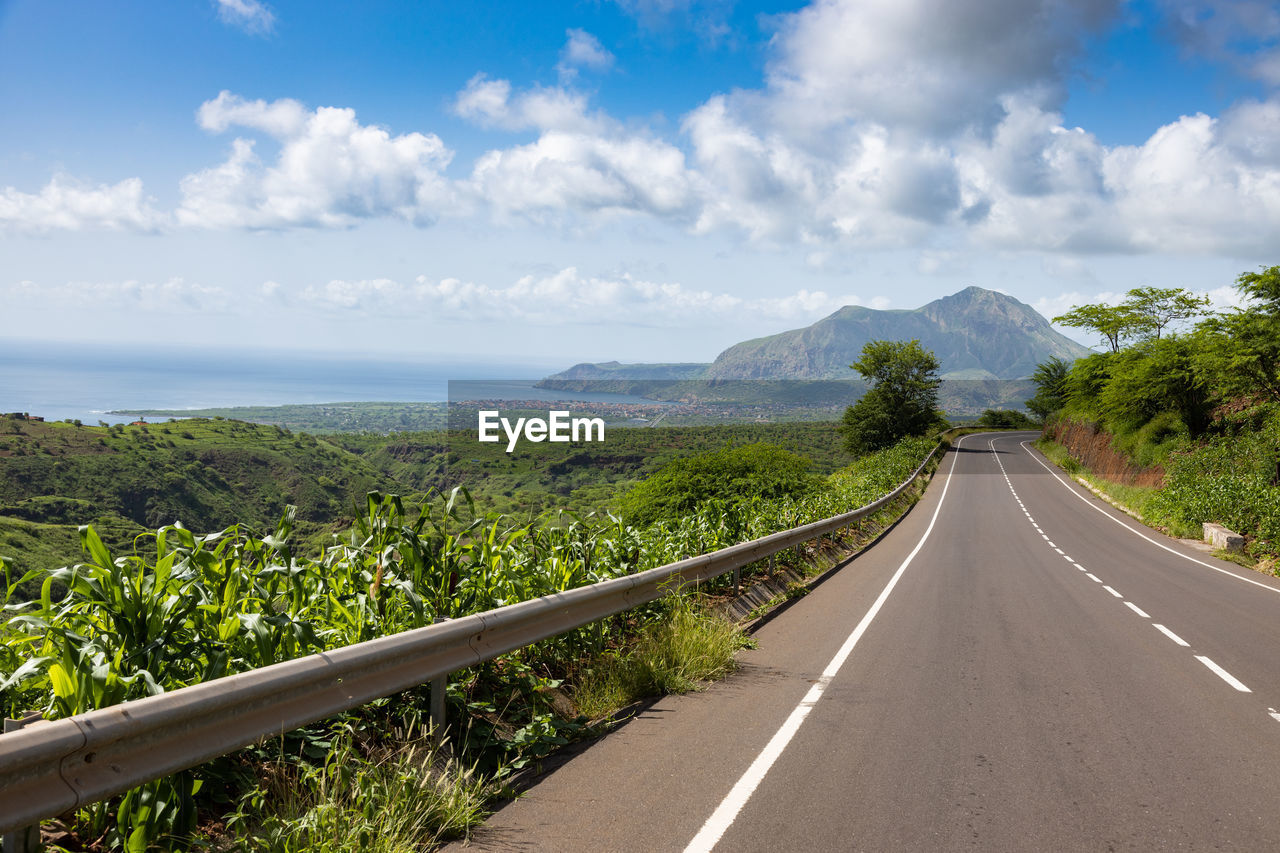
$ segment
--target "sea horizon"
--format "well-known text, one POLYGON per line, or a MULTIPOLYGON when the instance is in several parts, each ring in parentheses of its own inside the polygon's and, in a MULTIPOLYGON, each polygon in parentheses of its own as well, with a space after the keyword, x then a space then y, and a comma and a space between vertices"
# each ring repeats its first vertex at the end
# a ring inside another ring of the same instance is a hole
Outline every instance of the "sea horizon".
POLYGON ((0 412, 24 412, 50 421, 79 420, 87 424, 128 422, 136 418, 111 412, 145 410, 178 411, 249 406, 269 406, 359 402, 447 402, 450 381, 485 382, 491 397, 516 399, 537 380, 562 369, 565 365, 479 359, 472 361, 448 355, 402 357, 240 348, 230 351, 194 347, 107 345, 0 340, 0 412))

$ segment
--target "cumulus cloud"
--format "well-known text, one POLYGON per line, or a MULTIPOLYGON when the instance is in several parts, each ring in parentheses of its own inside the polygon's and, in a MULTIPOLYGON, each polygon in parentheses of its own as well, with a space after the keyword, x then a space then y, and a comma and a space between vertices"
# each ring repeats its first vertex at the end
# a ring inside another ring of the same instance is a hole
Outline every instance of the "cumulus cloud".
POLYGON ((615 57, 601 43, 595 36, 581 29, 570 29, 566 31, 567 41, 561 52, 557 70, 563 80, 572 80, 582 68, 597 72, 606 71, 612 67, 615 57))
POLYGON ((507 130, 572 131, 600 134, 613 124, 602 115, 589 113, 586 96, 563 87, 537 87, 514 94, 509 80, 492 79, 481 73, 474 76, 455 100, 454 109, 457 114, 481 126, 507 130))
POLYGON ((421 224, 432 221, 451 200, 451 188, 442 173, 453 155, 435 134, 410 133, 394 136, 382 127, 359 124, 352 109, 321 107, 311 112, 292 100, 248 101, 225 91, 198 110, 200 126, 217 133, 234 126, 258 131, 279 142, 279 151, 273 162, 265 163, 257 156, 255 139, 235 138, 228 159, 219 165, 187 176, 181 181, 182 202, 175 216, 182 225, 205 227, 281 228, 292 226, 348 226, 367 218, 394 217, 421 224))
POLYGON ((660 326, 693 326, 759 316, 808 322, 848 304, 862 304, 856 296, 804 290, 779 296, 749 299, 727 293, 687 288, 679 283, 653 282, 629 276, 589 276, 571 266, 549 275, 526 275, 507 287, 498 287, 452 278, 434 279, 421 275, 408 284, 389 279, 335 280, 305 288, 302 301, 327 310, 377 314, 390 310, 421 313, 425 319, 512 320, 541 325, 602 322, 660 326))
POLYGON ((478 158, 460 189, 503 219, 518 216, 539 220, 558 219, 568 214, 616 214, 622 212, 641 212, 684 221, 692 217, 699 198, 700 177, 687 167, 683 151, 673 144, 649 134, 632 130, 602 114, 589 112, 585 96, 565 88, 537 88, 516 93, 508 81, 475 75, 455 100, 455 112, 479 124, 511 130, 535 129, 540 132, 535 142, 490 150, 478 158))
POLYGON ((227 23, 238 27, 251 34, 268 34, 274 29, 275 16, 268 6, 258 0, 216 0, 220 19, 227 23))
POLYGON ((1065 74, 1083 39, 1114 18, 1118 4, 1106 0, 1091 2, 853 2, 822 0, 781 20, 764 89, 714 96, 686 116, 682 127, 706 190, 696 222, 699 229, 736 228, 759 240, 841 243, 861 247, 927 246, 938 233, 960 231, 980 245, 1071 252, 1193 252, 1258 251, 1280 238, 1280 101, 1242 102, 1218 119, 1194 115, 1169 123, 1140 146, 1105 146, 1086 130, 1065 126, 1055 107, 1063 97, 1065 74))
POLYGON ((1236 0, 1224 3, 1219 0, 1160 0, 1159 6, 1164 13, 1166 25, 1186 50, 1217 60, 1227 61, 1270 86, 1280 86, 1280 10, 1271 0, 1236 0))
POLYGON ((690 218, 696 205, 696 176, 687 169, 682 151, 669 143, 641 136, 609 137, 585 133, 550 131, 531 144, 487 152, 476 162, 467 188, 490 206, 500 217, 519 215, 534 219, 556 218, 565 212, 598 213, 642 212, 679 220, 690 218))
POLYGON ((998 119, 998 98, 1011 93, 1033 93, 1050 100, 1063 96, 1063 72, 1079 51, 1083 38, 1115 17, 1119 0, 819 0, 798 12, 781 18, 775 53, 769 67, 769 86, 778 96, 773 106, 793 124, 828 126, 853 119, 936 132, 998 119))
POLYGON ((165 217, 154 209, 151 199, 144 194, 142 180, 130 178, 111 185, 88 186, 61 175, 54 177, 37 193, 25 193, 13 187, 7 187, 0 191, 0 230, 40 233, 55 230, 78 230, 90 228, 125 229, 141 231, 155 230, 163 224, 165 217))
POLYGON ((1275 246, 1280 236, 1280 150, 1276 103, 1267 108, 1246 107, 1252 115, 1229 114, 1223 121, 1204 115, 1186 116, 1163 127, 1141 146, 1123 146, 1108 152, 1105 177, 1115 197, 1115 211, 1128 227, 1133 249, 1175 251, 1248 251, 1261 246, 1275 246))
MULTIPOLYGON (((225 160, 183 178, 176 223, 196 227, 346 227, 367 219, 389 217, 427 225, 439 216, 484 213, 499 221, 522 219, 568 226, 626 215, 651 216, 699 234, 724 231, 761 244, 802 245, 811 258, 856 249, 980 246, 1076 255, 1101 252, 1254 253, 1271 251, 1280 240, 1280 93, 1241 102, 1219 115, 1176 116, 1139 145, 1106 145, 1086 129, 1066 126, 1060 109, 1067 77, 1085 42, 1115 19, 1122 0, 819 0, 797 12, 776 16, 764 83, 759 89, 714 94, 684 115, 675 133, 611 117, 571 84, 577 69, 606 70, 614 58, 585 30, 567 30, 559 85, 522 87, 477 73, 453 99, 455 114, 482 127, 522 135, 491 148, 455 175, 445 174, 453 154, 436 135, 361 124, 352 109, 306 106, 292 99, 250 100, 226 91, 200 106, 196 121, 209 133, 235 133, 225 160)), ((0 223, 11 229, 102 227, 154 228, 168 219, 153 210, 136 178, 113 186, 84 187, 60 178, 35 195, 10 188, 0 194, 0 223)), ((1269 7, 1248 1, 1224 7, 1202 0, 1162 0, 1184 29, 1179 38, 1203 51, 1234 49, 1249 30, 1252 60, 1263 63, 1280 27, 1269 7)), ((699 4, 662 0, 629 0, 626 7, 635 14, 690 15, 699 4)), ((925 254, 921 269, 944 269, 925 254)))

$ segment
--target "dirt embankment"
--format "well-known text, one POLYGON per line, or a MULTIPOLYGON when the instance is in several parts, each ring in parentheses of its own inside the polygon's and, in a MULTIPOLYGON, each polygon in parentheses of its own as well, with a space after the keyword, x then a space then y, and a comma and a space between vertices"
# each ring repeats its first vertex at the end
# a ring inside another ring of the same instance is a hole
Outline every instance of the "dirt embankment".
POLYGON ((1162 483, 1165 473, 1162 466, 1143 467, 1135 465, 1124 455, 1116 451, 1112 445, 1112 435, 1093 423, 1081 421, 1060 420, 1046 426, 1045 437, 1063 445, 1073 458, 1095 475, 1110 481, 1127 485, 1159 487, 1162 483))

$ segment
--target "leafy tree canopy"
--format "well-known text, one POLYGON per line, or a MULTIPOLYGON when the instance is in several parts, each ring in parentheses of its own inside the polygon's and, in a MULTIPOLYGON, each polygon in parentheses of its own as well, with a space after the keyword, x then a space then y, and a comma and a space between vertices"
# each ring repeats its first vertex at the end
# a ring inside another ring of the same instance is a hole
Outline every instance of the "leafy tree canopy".
POLYGON ((1135 328, 1141 336, 1160 339, 1164 329, 1172 323, 1190 319, 1204 314, 1209 304, 1208 297, 1198 297, 1182 288, 1167 288, 1141 287, 1128 290, 1128 299, 1120 306, 1130 313, 1135 328))
POLYGON ((1067 379, 1071 369, 1071 363, 1059 357, 1055 356, 1038 365, 1031 378, 1037 387, 1037 394, 1025 402, 1027 409, 1043 420, 1066 405, 1067 379))
POLYGON ((946 424, 937 407, 937 392, 941 381, 937 375, 940 365, 934 354, 921 346, 918 340, 906 341, 870 341, 863 347, 860 359, 850 366, 861 374, 871 386, 864 396, 845 410, 841 427, 847 451, 860 455, 887 447, 907 436, 921 435, 946 424))
POLYGON ((1256 273, 1243 273, 1236 279, 1236 289, 1252 303, 1231 313, 1211 317, 1200 326, 1201 346, 1198 368, 1211 379, 1216 395, 1223 398, 1256 394, 1280 403, 1280 266, 1273 266, 1256 273))
POLYGON ((1209 303, 1208 297, 1198 297, 1183 288, 1140 287, 1129 290, 1125 301, 1114 306, 1104 304, 1075 306, 1068 312, 1053 319, 1055 323, 1094 331, 1102 337, 1112 352, 1118 352, 1125 341, 1135 340, 1160 339, 1165 329, 1175 322, 1186 320, 1205 314, 1209 303))
POLYGON ((1129 312, 1121 307, 1100 304, 1076 306, 1066 313, 1053 318, 1054 323, 1093 331, 1102 336, 1112 352, 1119 351, 1121 342, 1132 334, 1135 328, 1133 319, 1129 312))

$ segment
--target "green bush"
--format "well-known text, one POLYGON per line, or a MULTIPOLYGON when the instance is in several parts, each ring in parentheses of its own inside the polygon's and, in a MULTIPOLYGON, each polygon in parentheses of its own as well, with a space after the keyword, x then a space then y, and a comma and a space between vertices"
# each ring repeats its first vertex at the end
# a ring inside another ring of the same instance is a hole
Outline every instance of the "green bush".
POLYGON ((730 506, 738 506, 755 499, 769 500, 784 497, 798 497, 815 490, 822 480, 809 472, 812 465, 810 460, 772 445, 759 443, 675 460, 628 492, 620 503, 623 516, 633 524, 647 524, 662 519, 675 519, 711 501, 718 501, 730 506))
POLYGON ((1000 410, 986 409, 978 421, 978 426, 1002 429, 1040 429, 1040 424, 1029 417, 1026 413, 1016 410, 1000 410))
POLYGON ((1151 510, 1161 522, 1197 526, 1205 522, 1217 522, 1251 538, 1250 550, 1259 556, 1280 554, 1280 485, 1276 484, 1277 465, 1280 461, 1280 417, 1274 417, 1264 429, 1235 436, 1219 436, 1197 447, 1172 455, 1167 466, 1165 487, 1152 499, 1151 510))

